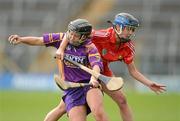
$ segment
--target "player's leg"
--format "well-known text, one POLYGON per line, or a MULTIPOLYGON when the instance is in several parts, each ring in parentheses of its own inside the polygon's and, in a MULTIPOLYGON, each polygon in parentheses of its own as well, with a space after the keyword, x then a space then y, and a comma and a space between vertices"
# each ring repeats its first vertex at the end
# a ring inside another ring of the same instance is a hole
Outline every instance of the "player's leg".
POLYGON ((70 109, 69 113, 68 111, 68 116, 70 121, 86 121, 86 113, 87 115, 86 107, 83 105, 79 105, 81 106, 76 106, 70 109))
POLYGON ((103 96, 101 90, 97 88, 94 88, 90 89, 87 93, 87 97, 86 95, 87 102, 90 108, 92 113, 96 120, 97 121, 108 121, 108 119, 103 106, 103 96))
MULTIPOLYGON (((102 84, 103 90, 106 94, 110 96, 117 104, 119 108, 121 116, 122 116, 123 121, 133 121, 133 117, 129 106, 128 104, 125 96, 121 90, 117 91, 113 91, 113 92, 108 90, 105 85, 106 84, 102 84)), ((103 62, 104 71, 103 74, 107 76, 113 76, 113 73, 109 67, 109 63, 107 62, 103 62)))
POLYGON ((51 110, 46 116, 44 120, 45 121, 57 121, 60 117, 61 119, 62 115, 66 113, 65 104, 63 101, 62 99, 58 106, 51 110))
POLYGON ((103 84, 102 88, 103 86, 103 91, 113 99, 117 104, 120 110, 120 111, 123 121, 133 121, 133 117, 129 106, 128 104, 125 96, 121 90, 117 91, 113 91, 113 92, 108 90, 104 84, 103 84))

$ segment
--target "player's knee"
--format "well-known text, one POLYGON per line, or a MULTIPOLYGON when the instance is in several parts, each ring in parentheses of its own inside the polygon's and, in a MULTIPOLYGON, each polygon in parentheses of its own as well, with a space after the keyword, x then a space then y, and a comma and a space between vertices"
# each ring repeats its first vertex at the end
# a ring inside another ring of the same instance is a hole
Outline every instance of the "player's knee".
POLYGON ((125 96, 125 95, 122 94, 124 93, 118 93, 112 97, 114 101, 118 104, 119 107, 123 107, 127 105, 127 100, 125 96))
POLYGON ((58 105, 57 108, 58 112, 61 112, 62 114, 66 113, 66 110, 64 105, 58 105))
POLYGON ((121 106, 126 105, 127 104, 127 100, 125 96, 121 96, 118 98, 120 98, 119 102, 121 106))
POLYGON ((105 116, 105 114, 102 108, 96 108, 98 107, 91 109, 92 112, 96 120, 97 121, 103 121, 105 116))
POLYGON ((62 114, 66 113, 66 111, 65 107, 61 106, 58 106, 57 108, 59 112, 64 113, 62 114))

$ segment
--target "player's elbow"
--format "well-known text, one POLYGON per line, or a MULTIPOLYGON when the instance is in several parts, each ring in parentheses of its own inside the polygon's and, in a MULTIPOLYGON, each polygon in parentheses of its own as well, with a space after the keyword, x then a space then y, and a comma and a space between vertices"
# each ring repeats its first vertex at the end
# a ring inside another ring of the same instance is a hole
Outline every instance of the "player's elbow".
POLYGON ((43 38, 44 37, 37 37, 35 43, 37 45, 43 46, 44 45, 43 38))

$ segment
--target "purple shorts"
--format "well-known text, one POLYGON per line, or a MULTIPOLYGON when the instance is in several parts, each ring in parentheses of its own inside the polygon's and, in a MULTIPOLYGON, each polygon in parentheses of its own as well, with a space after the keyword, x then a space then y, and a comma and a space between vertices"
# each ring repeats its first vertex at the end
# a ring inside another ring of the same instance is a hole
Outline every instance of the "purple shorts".
POLYGON ((87 104, 86 97, 87 93, 90 89, 92 87, 88 86, 83 86, 85 87, 81 87, 69 89, 68 88, 65 92, 64 90, 64 94, 62 98, 65 103, 66 107, 66 111, 69 112, 72 108, 76 106, 85 105, 87 109, 87 114, 89 114, 91 112, 89 106, 87 104))

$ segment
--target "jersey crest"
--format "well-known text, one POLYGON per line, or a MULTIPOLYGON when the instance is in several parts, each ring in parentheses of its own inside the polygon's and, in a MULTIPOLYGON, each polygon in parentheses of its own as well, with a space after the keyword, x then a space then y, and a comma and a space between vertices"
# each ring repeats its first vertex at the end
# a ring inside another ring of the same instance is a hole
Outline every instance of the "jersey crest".
POLYGON ((101 52, 103 56, 107 54, 107 49, 103 48, 105 49, 102 49, 102 52, 101 52))

